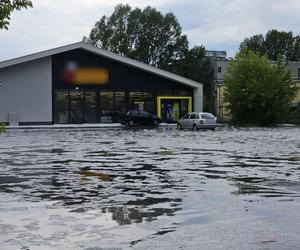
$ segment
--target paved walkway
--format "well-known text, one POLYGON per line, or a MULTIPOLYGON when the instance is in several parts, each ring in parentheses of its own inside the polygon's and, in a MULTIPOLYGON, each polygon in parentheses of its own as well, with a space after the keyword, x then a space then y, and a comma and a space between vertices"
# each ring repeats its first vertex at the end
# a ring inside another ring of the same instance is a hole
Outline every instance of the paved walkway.
MULTIPOLYGON (((33 125, 13 126, 6 126, 6 129, 75 129, 94 128, 100 129, 103 128, 126 128, 126 126, 119 123, 115 123, 107 124, 102 123, 98 124, 64 124, 44 125, 33 125)), ((160 127, 176 127, 176 124, 169 124, 163 123, 158 126, 160 127)))

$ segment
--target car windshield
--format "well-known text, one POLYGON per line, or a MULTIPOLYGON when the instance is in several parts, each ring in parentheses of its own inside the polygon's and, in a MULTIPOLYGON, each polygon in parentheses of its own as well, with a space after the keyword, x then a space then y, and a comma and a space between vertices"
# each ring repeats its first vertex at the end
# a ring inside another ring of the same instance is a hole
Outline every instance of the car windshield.
POLYGON ((182 120, 183 119, 188 119, 190 114, 185 114, 187 115, 183 116, 182 120))

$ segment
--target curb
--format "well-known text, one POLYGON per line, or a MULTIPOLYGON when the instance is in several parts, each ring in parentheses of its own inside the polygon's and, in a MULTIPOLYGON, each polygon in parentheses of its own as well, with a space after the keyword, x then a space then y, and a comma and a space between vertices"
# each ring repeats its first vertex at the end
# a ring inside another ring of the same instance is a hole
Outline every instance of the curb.
MULTIPOLYGON (((46 129, 44 130, 53 129, 109 129, 130 128, 126 126, 118 123, 114 123, 116 124, 72 124, 56 125, 58 124, 52 125, 34 125, 14 126, 6 126, 5 129, 8 130, 16 130, 21 129, 19 130, 36 129, 46 129)), ((171 128, 176 128, 176 124, 167 124, 163 123, 158 126, 158 128, 162 127, 171 128)), ((152 126, 136 126, 132 128, 144 128, 142 127, 149 128, 156 128, 152 126)))

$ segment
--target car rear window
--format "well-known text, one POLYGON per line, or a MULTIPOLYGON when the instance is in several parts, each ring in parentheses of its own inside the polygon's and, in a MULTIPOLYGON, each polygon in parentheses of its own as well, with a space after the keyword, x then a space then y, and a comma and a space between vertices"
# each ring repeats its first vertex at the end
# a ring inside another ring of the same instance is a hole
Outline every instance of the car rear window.
POLYGON ((145 111, 140 111, 140 116, 145 117, 149 117, 149 113, 145 111))
POLYGON ((202 113, 202 118, 205 119, 215 119, 215 116, 209 113, 204 113, 203 115, 202 113))
POLYGON ((135 116, 139 114, 138 110, 132 110, 127 113, 130 115, 135 115, 135 116))

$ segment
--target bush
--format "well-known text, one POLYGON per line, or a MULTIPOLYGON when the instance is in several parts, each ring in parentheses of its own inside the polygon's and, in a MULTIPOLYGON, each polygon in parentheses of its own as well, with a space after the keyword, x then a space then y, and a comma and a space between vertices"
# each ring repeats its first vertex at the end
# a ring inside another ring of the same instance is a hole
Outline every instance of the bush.
POLYGON ((292 111, 292 121, 293 121, 292 123, 299 125, 300 125, 300 103, 299 101, 296 109, 292 111))
POLYGON ((275 64, 271 64, 265 56, 261 57, 250 51, 242 51, 236 55, 236 59, 231 62, 225 76, 225 102, 227 103, 233 119, 237 123, 247 125, 274 125, 286 120, 289 109, 289 105, 295 96, 296 90, 295 84, 291 78, 291 73, 285 70, 283 63, 279 61, 275 64))
POLYGON ((297 108, 295 112, 295 123, 299 125, 300 125, 300 103, 299 101, 297 108))
POLYGON ((0 133, 5 131, 5 124, 0 122, 0 133))
POLYGON ((293 107, 288 114, 287 122, 293 124, 295 124, 300 125, 300 101, 297 106, 298 107, 293 107))

